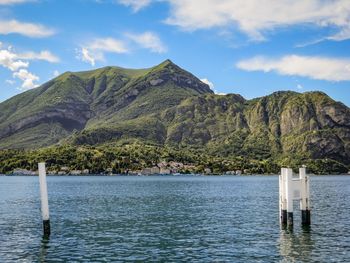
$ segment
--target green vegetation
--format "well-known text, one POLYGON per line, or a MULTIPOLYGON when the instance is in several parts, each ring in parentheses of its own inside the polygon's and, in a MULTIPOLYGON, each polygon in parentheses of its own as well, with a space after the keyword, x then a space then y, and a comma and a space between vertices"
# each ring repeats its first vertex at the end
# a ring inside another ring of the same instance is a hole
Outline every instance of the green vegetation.
MULTIPOLYGON (((157 159, 148 160, 147 155, 155 151, 158 159, 166 158, 168 153, 181 153, 186 162, 195 164, 196 172, 208 168, 218 173, 234 170, 246 170, 250 173, 275 173, 282 164, 294 167, 306 163, 314 173, 346 173, 350 162, 350 109, 341 103, 335 101, 322 92, 308 92, 302 94, 290 91, 276 92, 268 96, 247 100, 237 94, 215 95, 208 86, 190 73, 182 69, 167 59, 157 66, 146 69, 125 69, 118 67, 107 67, 95 70, 75 73, 67 72, 37 88, 16 96, 0 104, 0 149, 4 150, 1 154, 6 157, 3 172, 8 172, 15 168, 28 167, 32 169, 36 158, 43 154, 47 154, 49 159, 55 160, 61 158, 58 153, 66 149, 72 152, 62 154, 73 157, 67 159, 67 165, 72 169, 89 169, 95 172, 110 170, 123 172, 122 167, 114 165, 122 162, 118 159, 126 151, 138 150, 131 146, 136 141, 149 152, 134 160, 123 168, 128 169, 142 168, 157 162, 157 159), (79 168, 79 160, 89 159, 97 151, 102 157, 101 163, 80 164, 84 168, 79 168), (107 149, 113 153, 113 160, 103 157, 107 149), (23 158, 18 165, 15 158, 23 158), (81 151, 88 154, 83 159, 81 151), (13 149, 26 149, 19 152, 13 149)), ((54 169, 63 164, 60 160, 52 163, 54 169)))
POLYGON ((86 146, 73 146, 67 145, 50 147, 37 150, 6 150, 0 151, 0 173, 7 174, 18 168, 36 171, 38 162, 45 161, 50 172, 57 173, 63 168, 69 171, 88 169, 90 173, 96 174, 105 173, 124 174, 130 171, 136 171, 144 168, 156 166, 161 162, 176 162, 186 165, 177 171, 183 173, 205 173, 205 168, 209 168, 213 174, 223 174, 229 171, 235 171, 240 170, 244 174, 277 174, 282 166, 289 166, 297 170, 301 165, 305 164, 308 168, 308 172, 316 174, 337 174, 346 173, 350 169, 337 161, 329 159, 319 159, 313 160, 300 157, 292 158, 285 157, 264 159, 261 160, 246 158, 242 156, 230 157, 216 156, 208 153, 204 150, 196 150, 189 148, 179 148, 163 147, 155 145, 144 144, 139 141, 135 141, 114 145, 86 146))

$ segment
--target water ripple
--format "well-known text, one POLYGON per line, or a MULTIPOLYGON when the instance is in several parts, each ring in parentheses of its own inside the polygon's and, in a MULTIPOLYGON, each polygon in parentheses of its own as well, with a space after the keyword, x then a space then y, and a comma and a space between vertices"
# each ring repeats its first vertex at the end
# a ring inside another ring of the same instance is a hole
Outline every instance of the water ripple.
POLYGON ((50 240, 42 238, 37 177, 0 177, 0 262, 133 262, 138 261, 189 262, 350 262, 350 228, 348 223, 350 219, 350 177, 312 177, 311 185, 312 211, 312 228, 300 228, 300 213, 296 211, 294 231, 280 228, 278 218, 278 177, 92 177, 48 177, 52 233, 50 240))

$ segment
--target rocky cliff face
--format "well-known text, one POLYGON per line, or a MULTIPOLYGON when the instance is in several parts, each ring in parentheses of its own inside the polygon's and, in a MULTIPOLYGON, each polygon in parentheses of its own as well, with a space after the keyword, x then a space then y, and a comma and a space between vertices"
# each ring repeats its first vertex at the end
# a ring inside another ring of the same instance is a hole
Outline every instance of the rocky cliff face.
POLYGON ((61 143, 84 144, 97 144, 138 139, 147 143, 156 143, 162 145, 184 146, 204 149, 209 153, 226 156, 244 156, 261 159, 284 155, 289 156, 304 156, 308 158, 330 158, 346 164, 350 164, 350 111, 348 107, 329 98, 326 94, 319 92, 300 93, 292 92, 277 92, 267 96, 246 101, 241 95, 231 94, 224 96, 214 95, 207 85, 191 74, 168 60, 155 67, 147 69, 133 70, 114 67, 108 67, 92 71, 74 73, 68 72, 36 89, 26 92, 0 104, 0 148, 32 148, 61 143))
POLYGON ((350 110, 345 105, 335 102, 325 94, 318 92, 314 92, 301 94, 293 92, 278 92, 268 96, 248 101, 244 100, 241 96, 232 94, 224 96, 210 95, 187 99, 178 106, 168 110, 162 118, 167 124, 167 144, 183 144, 206 145, 210 150, 224 154, 246 155, 252 157, 267 158, 281 154, 290 155, 294 154, 308 156, 312 158, 330 158, 344 162, 350 162, 349 134, 350 130, 350 110))

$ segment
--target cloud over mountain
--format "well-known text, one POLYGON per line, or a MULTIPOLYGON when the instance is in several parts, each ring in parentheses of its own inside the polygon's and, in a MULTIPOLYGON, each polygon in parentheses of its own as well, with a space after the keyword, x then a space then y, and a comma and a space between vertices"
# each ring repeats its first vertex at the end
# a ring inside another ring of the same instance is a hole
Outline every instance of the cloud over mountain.
POLYGON ((235 65, 242 70, 251 71, 276 72, 281 75, 297 76, 306 77, 313 79, 332 81, 350 81, 350 59, 341 59, 335 58, 292 55, 288 55, 278 58, 272 58, 261 56, 259 56, 240 61, 235 65))

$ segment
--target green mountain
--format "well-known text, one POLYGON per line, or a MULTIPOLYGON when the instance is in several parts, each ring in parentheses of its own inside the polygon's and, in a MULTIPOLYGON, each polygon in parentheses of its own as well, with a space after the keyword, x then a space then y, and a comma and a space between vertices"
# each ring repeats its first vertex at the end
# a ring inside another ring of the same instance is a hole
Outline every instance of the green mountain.
POLYGON ((168 127, 166 143, 173 144, 181 143, 198 146, 205 145, 212 154, 228 156, 237 155, 263 159, 282 154, 289 155, 300 155, 312 158, 329 158, 350 164, 350 110, 344 105, 329 98, 326 94, 319 92, 311 92, 302 94, 294 92, 277 92, 268 96, 251 100, 246 100, 239 95, 230 94, 225 96, 221 96, 210 94, 186 99, 177 106, 167 110, 163 115, 168 127))
POLYGON ((147 69, 138 70, 115 67, 107 67, 91 71, 73 73, 67 72, 37 88, 18 95, 0 104, 0 149, 38 148, 58 144, 83 145, 93 145, 127 143, 137 141, 148 144, 172 147, 185 147, 195 150, 200 150, 214 156, 241 156, 260 160, 281 157, 289 158, 330 159, 346 165, 350 165, 350 109, 341 103, 333 100, 325 94, 320 92, 297 93, 288 91, 284 92, 276 92, 268 96, 247 100, 237 94, 215 95, 208 86, 193 75, 174 64, 169 59, 157 66, 147 69))
POLYGON ((155 115, 170 107, 177 105, 186 98, 212 92, 207 85, 203 83, 194 76, 167 60, 154 68, 137 70, 114 67, 107 67, 91 71, 74 73, 68 72, 52 80, 38 88, 20 94, 0 104, 0 148, 29 148, 46 146, 54 144, 81 130, 81 136, 76 139, 77 143, 85 139, 93 143, 98 143, 110 139, 117 138, 126 133, 130 136, 145 136, 151 140, 162 141, 163 134, 158 134, 159 129, 164 130, 163 125, 155 115))

